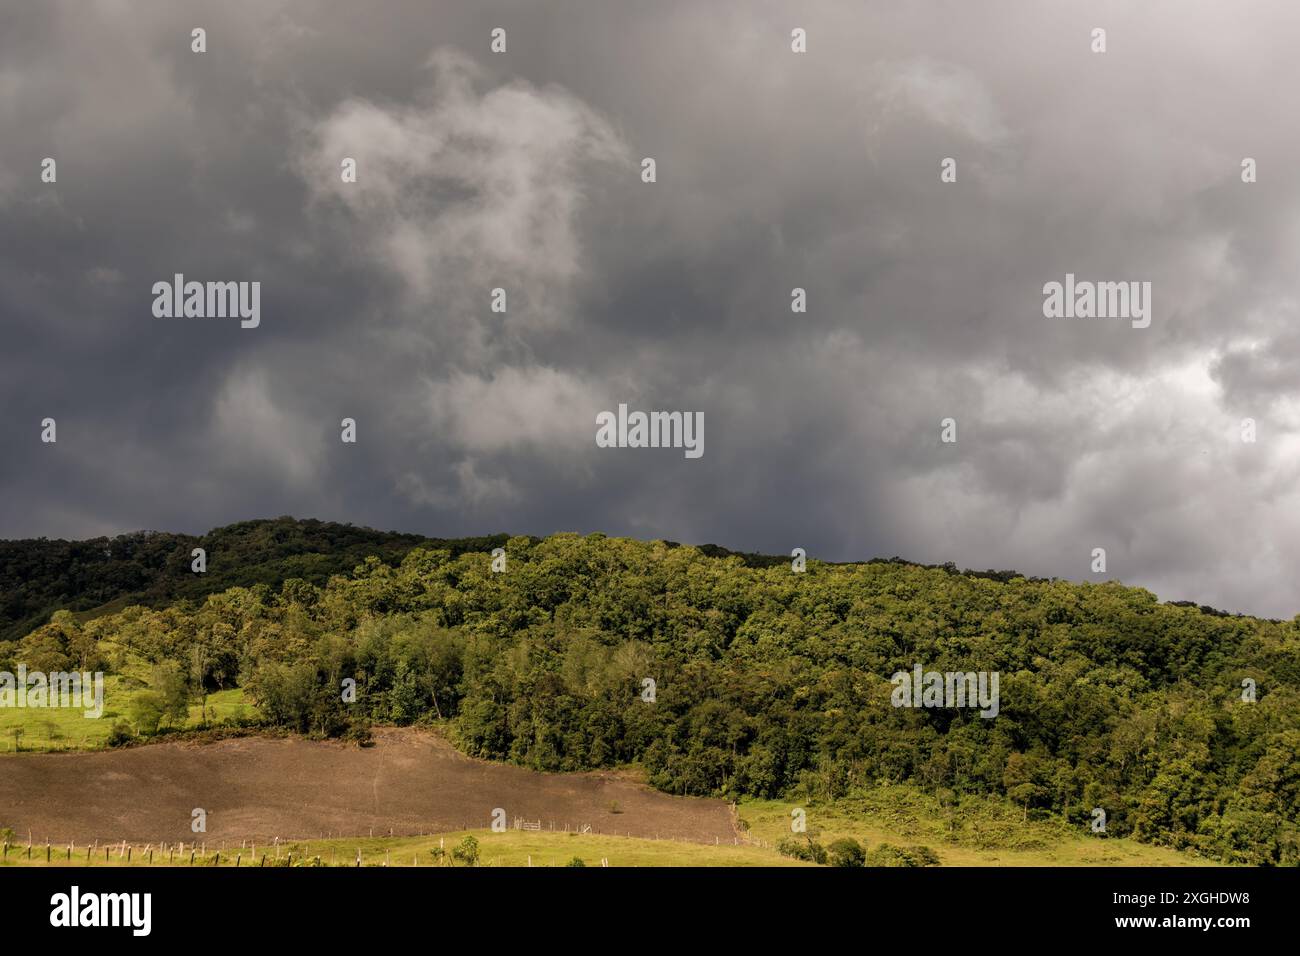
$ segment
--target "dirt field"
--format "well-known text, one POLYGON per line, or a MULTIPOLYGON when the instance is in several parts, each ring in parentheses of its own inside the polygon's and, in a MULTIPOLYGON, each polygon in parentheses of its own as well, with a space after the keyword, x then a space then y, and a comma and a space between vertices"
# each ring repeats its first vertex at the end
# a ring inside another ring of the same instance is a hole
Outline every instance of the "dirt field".
POLYGON ((490 826, 494 808, 504 808, 509 828, 517 817, 555 830, 590 828, 593 833, 731 843, 735 834, 729 807, 724 801, 669 796, 608 773, 539 774, 521 768, 466 758, 440 737, 426 732, 391 729, 375 732, 376 745, 365 749, 339 743, 251 737, 208 744, 160 744, 117 751, 70 754, 0 755, 0 827, 12 827, 21 839, 52 843, 222 841, 318 838, 325 835, 407 835, 490 826), (192 811, 199 807, 207 812, 206 834, 191 832, 192 811))

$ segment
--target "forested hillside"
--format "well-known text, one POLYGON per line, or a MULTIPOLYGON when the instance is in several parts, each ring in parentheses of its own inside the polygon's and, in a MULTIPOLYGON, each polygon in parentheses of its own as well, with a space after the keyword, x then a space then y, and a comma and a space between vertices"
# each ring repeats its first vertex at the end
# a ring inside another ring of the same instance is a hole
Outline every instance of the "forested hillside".
POLYGON ((485 550, 505 542, 506 535, 456 540, 430 539, 419 535, 384 532, 342 524, 284 517, 276 519, 247 521, 215 529, 202 537, 149 531, 77 541, 54 539, 0 540, 0 641, 20 637, 44 622, 57 610, 87 611, 115 601, 125 600, 156 607, 181 598, 198 599, 234 586, 248 587, 260 583, 276 586, 292 577, 323 585, 332 574, 347 573, 371 555, 396 564, 416 545, 443 547, 455 555, 467 550, 485 550), (206 574, 191 572, 191 551, 203 547, 210 557, 206 574))
POLYGON ((359 731, 370 721, 406 723, 444 718, 464 751, 545 770, 586 769, 640 761, 658 788, 684 794, 839 797, 885 781, 911 781, 946 800, 977 793, 1008 797, 1029 817, 1056 813, 1086 829, 1094 807, 1106 810, 1108 834, 1201 851, 1232 862, 1300 864, 1300 621, 1273 622, 1160 603, 1148 591, 1114 584, 1076 584, 886 562, 836 566, 809 560, 806 573, 671 544, 562 534, 543 539, 511 538, 504 571, 493 573, 487 552, 414 547, 397 566, 375 558, 321 586, 304 579, 239 587, 161 609, 133 607, 80 624, 64 613, 19 641, 0 645, 0 670, 20 660, 50 670, 99 655, 111 671, 147 661, 160 699, 175 693, 178 679, 191 695, 239 685, 268 722, 323 736, 359 731), (892 707, 890 675, 917 665, 940 671, 988 671, 1000 674, 1000 710, 991 720, 970 709, 892 707), (356 681, 355 703, 340 692, 348 678, 356 681), (642 698, 646 678, 656 682, 653 703, 642 698), (1254 681, 1256 700, 1242 700, 1245 680, 1254 681))

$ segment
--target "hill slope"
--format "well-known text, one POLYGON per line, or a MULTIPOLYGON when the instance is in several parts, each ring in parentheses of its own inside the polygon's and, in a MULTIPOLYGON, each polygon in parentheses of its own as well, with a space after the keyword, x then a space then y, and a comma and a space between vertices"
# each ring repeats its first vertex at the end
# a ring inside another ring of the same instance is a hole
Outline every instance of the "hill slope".
POLYGON ((278 588, 287 579, 300 578, 317 585, 324 584, 332 574, 347 573, 371 555, 396 564, 415 546, 444 547, 454 554, 499 546, 507 535, 460 539, 433 539, 418 535, 384 532, 342 524, 282 517, 240 522, 197 536, 149 531, 77 541, 41 539, 0 540, 0 641, 16 639, 49 620, 55 610, 87 611, 109 604, 135 603, 158 607, 183 598, 196 600, 234 586, 250 587, 260 583, 278 588), (204 548, 208 556, 208 572, 201 575, 191 571, 192 549, 204 548))
POLYGON ((46 670, 103 663, 136 689, 126 734, 151 731, 211 691, 236 686, 269 724, 317 735, 365 734, 365 724, 446 721, 463 751, 541 770, 580 770, 639 763, 656 787, 674 794, 851 801, 884 784, 913 783, 947 806, 983 796, 1012 801, 1026 821, 1049 814, 1084 832, 1103 810, 1108 834, 1259 864, 1300 864, 1300 626, 1165 604, 1138 588, 972 575, 899 563, 831 565, 809 560, 806 572, 670 543, 559 534, 544 539, 510 538, 499 574, 487 552, 415 547, 396 566, 374 558, 318 587, 302 579, 211 594, 201 606, 133 607, 82 624, 64 613, 16 643, 0 644, 0 671, 21 660, 46 670), (959 706, 898 707, 891 676, 919 666, 928 671, 981 673, 1000 680, 996 716, 959 706))

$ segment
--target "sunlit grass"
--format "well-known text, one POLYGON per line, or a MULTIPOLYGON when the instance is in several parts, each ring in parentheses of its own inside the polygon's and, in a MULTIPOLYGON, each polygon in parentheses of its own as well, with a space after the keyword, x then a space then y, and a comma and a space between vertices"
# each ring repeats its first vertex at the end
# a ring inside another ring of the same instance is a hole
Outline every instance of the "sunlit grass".
POLYGON ((774 847, 783 839, 804 837, 791 831, 792 810, 804 809, 808 836, 825 846, 840 838, 855 838, 869 850, 885 842, 900 847, 929 846, 945 866, 1206 866, 1219 864, 1192 854, 1121 838, 1098 836, 1060 820, 1024 820, 1021 809, 994 798, 974 798, 950 809, 940 806, 935 798, 909 786, 879 787, 858 797, 832 802, 797 802, 782 800, 743 800, 739 809, 740 819, 748 825, 747 835, 758 844, 774 847))

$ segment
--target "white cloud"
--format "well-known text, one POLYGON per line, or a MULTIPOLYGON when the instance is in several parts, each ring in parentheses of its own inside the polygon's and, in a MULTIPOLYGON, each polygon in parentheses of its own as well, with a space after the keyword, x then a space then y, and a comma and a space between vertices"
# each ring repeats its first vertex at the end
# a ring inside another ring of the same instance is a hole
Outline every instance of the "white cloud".
POLYGON ((428 401, 436 429, 445 434, 458 447, 480 454, 525 448, 547 456, 558 456, 593 444, 595 431, 594 415, 602 408, 594 390, 574 374, 550 368, 505 366, 486 378, 457 371, 446 380, 430 383, 428 401))
POLYGON ((519 80, 479 94, 480 69, 465 55, 441 48, 429 58, 432 82, 421 103, 385 105, 351 98, 311 127, 298 164, 315 197, 342 200, 362 232, 361 250, 399 275, 416 301, 444 304, 473 286, 479 311, 486 309, 489 288, 499 285, 516 294, 510 308, 528 325, 563 321, 564 315, 549 295, 581 272, 581 251, 574 222, 583 200, 582 173, 589 164, 628 162, 626 149, 610 125, 578 99, 558 87, 537 88, 519 80), (340 164, 345 156, 357 160, 357 183, 343 183, 340 164))

